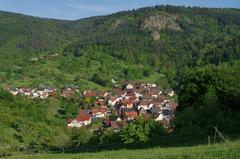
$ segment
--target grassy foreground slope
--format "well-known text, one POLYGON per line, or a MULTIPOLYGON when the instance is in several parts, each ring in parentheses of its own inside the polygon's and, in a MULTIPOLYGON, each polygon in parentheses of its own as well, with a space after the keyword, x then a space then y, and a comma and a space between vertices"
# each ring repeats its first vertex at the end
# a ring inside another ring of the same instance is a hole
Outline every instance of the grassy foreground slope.
POLYGON ((56 159, 54 158, 61 159, 131 159, 135 158, 140 159, 157 159, 155 158, 162 159, 189 159, 187 158, 196 159, 236 159, 240 158, 240 141, 234 141, 236 142, 231 142, 227 144, 205 145, 189 147, 171 148, 157 148, 138 150, 124 150, 114 151, 102 152, 92 153, 70 154, 48 154, 26 155, 17 155, 13 157, 9 157, 9 159, 56 159))

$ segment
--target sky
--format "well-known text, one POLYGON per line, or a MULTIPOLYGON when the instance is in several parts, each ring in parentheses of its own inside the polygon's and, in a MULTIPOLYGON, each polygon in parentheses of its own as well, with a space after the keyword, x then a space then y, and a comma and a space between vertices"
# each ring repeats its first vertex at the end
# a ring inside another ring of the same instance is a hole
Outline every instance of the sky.
POLYGON ((72 20, 84 18, 94 16, 111 14, 119 11, 136 9, 137 8, 150 6, 172 4, 170 5, 191 6, 209 7, 220 8, 240 8, 240 0, 0 0, 0 10, 12 12, 41 17, 72 20))

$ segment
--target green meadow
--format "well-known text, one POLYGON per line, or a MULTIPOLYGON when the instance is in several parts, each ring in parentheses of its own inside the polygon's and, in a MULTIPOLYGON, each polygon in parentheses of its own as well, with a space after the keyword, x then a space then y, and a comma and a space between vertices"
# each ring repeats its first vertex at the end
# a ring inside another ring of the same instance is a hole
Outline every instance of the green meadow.
POLYGON ((9 159, 240 159, 240 141, 235 141, 233 142, 224 143, 212 145, 203 145, 187 147, 180 147, 166 148, 156 147, 158 148, 141 149, 131 150, 125 149, 114 151, 106 151, 90 153, 78 153, 70 154, 66 153, 52 154, 51 153, 35 154, 31 155, 27 154, 17 154, 11 157, 6 158, 9 159))

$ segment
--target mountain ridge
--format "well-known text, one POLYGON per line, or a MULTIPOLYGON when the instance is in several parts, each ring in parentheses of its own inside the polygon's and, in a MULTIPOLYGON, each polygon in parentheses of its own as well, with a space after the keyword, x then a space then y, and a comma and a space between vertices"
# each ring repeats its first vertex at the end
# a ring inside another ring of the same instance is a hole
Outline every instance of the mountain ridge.
MULTIPOLYGON (((43 55, 48 55, 58 52, 61 56, 60 61, 66 65, 66 68, 59 67, 59 61, 46 61, 48 65, 52 64, 52 69, 58 72, 68 74, 71 65, 64 62, 67 58, 71 61, 78 61, 75 66, 75 70, 90 69, 83 65, 84 61, 95 63, 106 63, 118 61, 118 66, 111 66, 95 65, 87 64, 92 67, 90 72, 79 75, 85 80, 89 80, 94 73, 101 72, 101 76, 105 78, 117 78, 121 79, 128 78, 139 77, 143 78, 143 73, 137 74, 143 68, 152 75, 156 73, 167 74, 169 82, 173 80, 173 76, 179 69, 186 65, 192 67, 202 63, 211 63, 216 64, 233 59, 239 59, 238 46, 239 38, 239 23, 238 18, 240 14, 240 10, 236 9, 219 9, 197 8, 190 8, 171 6, 157 6, 142 8, 131 11, 123 11, 105 16, 101 16, 71 21, 66 21, 36 18, 17 14, 10 14, 10 17, 7 12, 0 14, 0 56, 4 59, 9 59, 2 62, 2 68, 9 69, 11 64, 21 63, 22 69, 27 68, 29 59, 43 55), (129 65, 132 68, 124 74, 125 66, 129 65), (116 68, 111 74, 108 70, 113 70, 109 67, 116 68), (13 61, 13 57, 19 57, 13 61), (159 20, 158 24, 154 22, 159 20), (221 41, 225 41, 222 45, 221 41), (100 58, 105 56, 105 59, 100 58), (67 68, 68 72, 64 71, 67 68)), ((46 68, 40 63, 36 63, 37 67, 46 68)), ((31 83, 28 73, 25 77, 31 83)), ((8 79, 5 72, 3 74, 4 79, 8 79)), ((48 76, 44 81, 50 81, 48 76)), ((74 76, 79 76, 76 71, 74 76)), ((16 78, 15 73, 12 78, 16 78)), ((76 78, 69 75, 72 79, 76 78)), ((21 77, 23 75, 16 75, 21 77)))

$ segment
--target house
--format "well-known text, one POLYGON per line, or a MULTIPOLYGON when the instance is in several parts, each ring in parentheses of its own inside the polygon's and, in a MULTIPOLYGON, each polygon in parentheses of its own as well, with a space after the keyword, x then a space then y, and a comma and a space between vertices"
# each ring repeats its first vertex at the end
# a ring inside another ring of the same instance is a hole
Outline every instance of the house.
POLYGON ((148 112, 143 108, 140 108, 139 112, 139 116, 144 115, 148 112))
POLYGON ((161 95, 162 94, 162 90, 157 87, 152 87, 151 89, 150 87, 150 92, 154 93, 158 95, 161 95))
POLYGON ((166 107, 162 109, 162 113, 164 117, 171 116, 173 115, 173 112, 170 108, 166 107))
POLYGON ((135 98, 135 92, 134 92, 130 90, 131 91, 128 90, 125 95, 125 97, 126 99, 135 98))
POLYGON ((153 105, 157 107, 162 107, 163 106, 163 102, 153 101, 153 105))
POLYGON ((157 118, 153 119, 156 121, 162 121, 164 118, 163 114, 161 113, 159 114, 158 114, 157 118))
POLYGON ((108 105, 112 107, 114 107, 118 100, 119 102, 119 99, 115 96, 114 96, 108 101, 108 105))
POLYGON ((129 90, 131 90, 135 87, 133 85, 129 83, 129 84, 126 85, 126 89, 129 90))
POLYGON ((166 99, 166 97, 162 95, 158 96, 155 100, 154 98, 154 102, 158 102, 163 104, 166 99))
POLYGON ((88 115, 81 114, 80 116, 74 119, 69 120, 68 123, 68 127, 72 128, 75 127, 79 127, 86 126, 91 124, 91 117, 92 116, 88 115))
POLYGON ((96 97, 97 96, 97 92, 96 91, 88 90, 86 91, 84 91, 83 94, 84 97, 91 97, 89 98, 93 97, 96 97))
POLYGON ((165 119, 164 119, 160 121, 161 123, 164 127, 165 128, 169 128, 169 123, 170 125, 169 120, 165 119))
POLYGON ((32 92, 32 98, 31 96, 32 99, 36 98, 40 98, 38 97, 40 96, 38 92, 32 92))
POLYGON ((142 98, 143 96, 143 91, 141 90, 136 90, 135 93, 135 97, 138 98, 142 98))
POLYGON ((58 95, 57 90, 55 89, 48 92, 49 93, 49 97, 55 97, 55 99, 58 95))
POLYGON ((31 90, 28 88, 22 87, 24 88, 20 88, 19 91, 20 94, 26 96, 30 97, 31 95, 31 90))
POLYGON ((108 95, 112 95, 108 92, 106 91, 98 91, 96 92, 97 96, 96 94, 97 98, 102 98, 102 99, 108 96, 108 95))
POLYGON ((174 96, 175 93, 172 88, 169 88, 165 90, 164 93, 165 94, 171 97, 174 96))
POLYGON ((115 121, 110 121, 110 125, 112 129, 116 132, 118 132, 121 128, 121 126, 119 122, 115 121))
POLYGON ((153 88, 157 86, 156 84, 147 83, 146 86, 149 88, 153 88))
POLYGON ((116 88, 112 91, 114 92, 112 93, 118 97, 122 97, 125 93, 124 91, 119 88, 116 88))
POLYGON ((95 104, 93 105, 98 106, 106 106, 105 100, 102 98, 98 98, 95 102, 95 104))
POLYGON ((102 124, 106 127, 112 126, 111 125, 111 121, 108 119, 104 119, 102 122, 102 124))
POLYGON ((137 111, 133 108, 129 108, 131 109, 127 109, 123 110, 124 114, 124 117, 127 121, 131 121, 136 119, 137 117, 138 119, 138 111, 137 111))
POLYGON ((177 107, 177 103, 174 101, 170 100, 166 105, 166 107, 167 107, 175 111, 177 107))
POLYGON ((66 98, 71 97, 73 97, 75 95, 75 91, 73 89, 69 88, 62 90, 61 95, 61 96, 66 98))
POLYGON ((127 108, 132 108, 134 105, 134 100, 132 99, 126 99, 122 101, 122 105, 126 107, 127 108))
POLYGON ((158 116, 162 111, 162 107, 154 106, 151 108, 151 114, 154 116, 158 116))
POLYGON ((159 95, 158 93, 152 92, 147 92, 147 94, 146 92, 144 96, 149 97, 152 99, 156 99, 159 95))
POLYGON ((100 107, 98 108, 92 108, 92 116, 98 118, 103 118, 107 116, 108 110, 107 108, 100 107))
POLYGON ((139 111, 142 107, 144 110, 149 110, 150 109, 154 106, 152 102, 150 101, 143 100, 139 103, 138 108, 139 111))
POLYGON ((43 91, 39 97, 41 99, 47 99, 49 95, 47 92, 43 91))
POLYGON ((114 117, 110 120, 108 119, 104 119, 103 121, 103 125, 106 127, 112 126, 110 127, 115 130, 119 130, 121 127, 122 120, 118 117, 116 116, 114 117))
POLYGON ((149 101, 154 101, 152 100, 157 99, 153 96, 152 95, 151 93, 145 93, 142 98, 142 100, 149 101))
POLYGON ((19 90, 20 89, 16 88, 9 91, 13 96, 15 96, 19 94, 19 90))
POLYGON ((141 83, 139 87, 141 89, 146 89, 147 88, 147 84, 145 83, 141 83))

